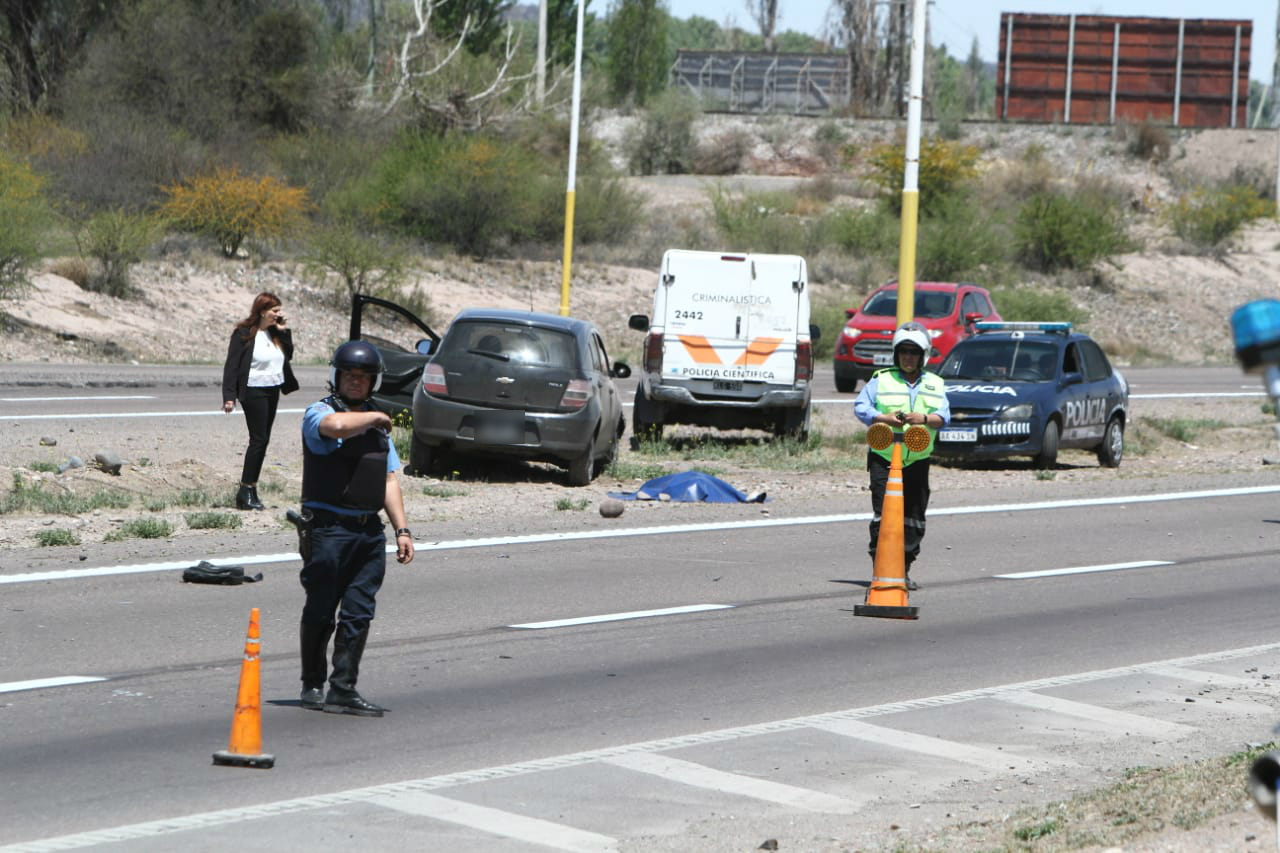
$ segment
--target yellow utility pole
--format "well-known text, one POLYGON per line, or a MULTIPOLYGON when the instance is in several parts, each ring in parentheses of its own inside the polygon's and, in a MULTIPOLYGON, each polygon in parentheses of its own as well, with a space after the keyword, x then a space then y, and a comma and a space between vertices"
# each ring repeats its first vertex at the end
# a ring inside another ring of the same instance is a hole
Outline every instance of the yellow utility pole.
POLYGON ((574 72, 572 92, 572 110, 569 160, 567 184, 560 310, 560 316, 568 316, 571 274, 577 151, 578 147, 578 131, 580 110, 581 68, 585 0, 579 0, 577 12, 574 72))
POLYGON ((897 321, 899 325, 914 319, 915 268, 918 214, 918 178, 922 107, 924 49, 927 0, 913 1, 907 137, 904 160, 904 184, 902 199, 898 285, 897 321))

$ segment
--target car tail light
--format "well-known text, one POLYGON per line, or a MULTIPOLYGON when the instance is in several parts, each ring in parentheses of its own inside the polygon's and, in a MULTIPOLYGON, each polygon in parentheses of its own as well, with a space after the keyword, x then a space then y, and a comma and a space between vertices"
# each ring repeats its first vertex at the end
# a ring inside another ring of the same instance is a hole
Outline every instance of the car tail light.
POLYGON ((583 379, 574 379, 569 382, 560 402, 561 408, 575 410, 584 407, 590 399, 591 391, 590 383, 583 379))
POLYGON ((444 371, 442 365, 430 363, 424 369, 422 384, 424 392, 439 396, 447 396, 448 390, 444 371))
POLYGON ((797 381, 811 381, 813 374, 813 359, 811 342, 797 342, 796 355, 796 362, 795 377, 797 381))
POLYGON ((647 373, 661 373, 663 358, 663 333, 650 333, 645 340, 644 368, 647 373))

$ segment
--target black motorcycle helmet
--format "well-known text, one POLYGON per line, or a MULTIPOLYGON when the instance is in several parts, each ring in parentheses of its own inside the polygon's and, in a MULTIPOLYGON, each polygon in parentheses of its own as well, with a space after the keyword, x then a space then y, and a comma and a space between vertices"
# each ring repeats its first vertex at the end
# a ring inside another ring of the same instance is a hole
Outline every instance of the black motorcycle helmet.
POLYGON ((371 394, 379 389, 383 372, 383 363, 379 352, 374 346, 363 340, 353 340, 342 344, 336 349, 330 361, 329 383, 331 391, 338 392, 338 374, 345 370, 359 370, 374 376, 370 388, 371 394))

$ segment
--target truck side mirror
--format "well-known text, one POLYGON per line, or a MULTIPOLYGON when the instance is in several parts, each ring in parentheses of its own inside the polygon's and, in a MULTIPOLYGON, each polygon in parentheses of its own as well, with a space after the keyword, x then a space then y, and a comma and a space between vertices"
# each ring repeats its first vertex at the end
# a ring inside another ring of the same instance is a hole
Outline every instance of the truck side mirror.
POLYGON ((435 342, 429 338, 425 338, 418 341, 415 346, 415 351, 422 356, 431 355, 435 346, 435 342))
POLYGON ((614 378, 625 379, 631 376, 631 369, 627 363, 620 361, 615 361, 610 371, 610 375, 614 378))
POLYGON ((648 316, 641 314, 635 314, 630 316, 628 323, 629 328, 642 332, 648 332, 650 324, 648 316))
POLYGON ((809 324, 809 333, 811 341, 816 341, 820 339, 821 335, 821 330, 816 324, 809 324))

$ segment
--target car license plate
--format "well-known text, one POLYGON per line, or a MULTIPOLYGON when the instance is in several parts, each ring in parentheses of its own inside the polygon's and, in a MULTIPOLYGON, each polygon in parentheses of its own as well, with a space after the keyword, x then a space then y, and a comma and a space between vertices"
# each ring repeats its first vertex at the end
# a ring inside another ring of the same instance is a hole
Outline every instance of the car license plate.
POLYGON ((742 391, 744 383, 740 380, 713 380, 713 390, 718 391, 742 391))
POLYGON ((475 437, 476 444, 505 445, 524 444, 524 411, 492 411, 477 414, 475 437))
POLYGON ((964 442, 977 442, 977 428, 950 428, 939 430, 938 437, 941 441, 964 442))
POLYGON ((873 355, 872 362, 874 366, 893 366, 893 353, 877 353, 873 355))

